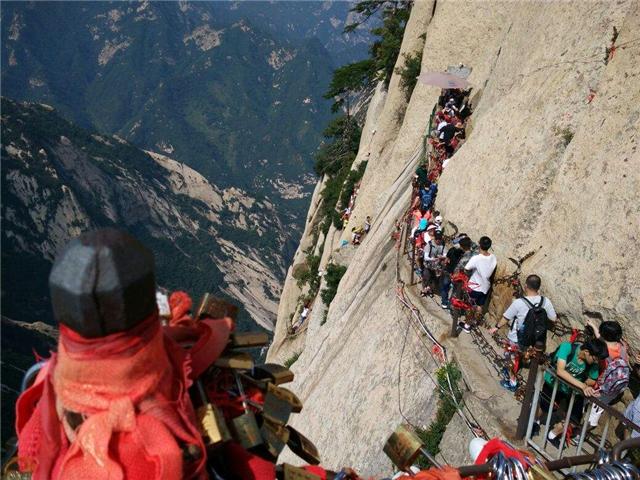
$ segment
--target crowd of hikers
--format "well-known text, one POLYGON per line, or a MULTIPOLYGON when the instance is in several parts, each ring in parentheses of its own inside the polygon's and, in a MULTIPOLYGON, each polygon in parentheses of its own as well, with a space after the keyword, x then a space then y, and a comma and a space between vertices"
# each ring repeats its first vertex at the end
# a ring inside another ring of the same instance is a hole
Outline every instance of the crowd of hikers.
MULTIPOLYGON (((516 368, 530 356, 535 346, 546 348, 547 333, 558 320, 552 301, 541 294, 542 279, 534 273, 527 277, 520 296, 514 299, 495 326, 486 326, 484 315, 493 284, 498 258, 491 252, 492 240, 487 236, 480 237, 476 243, 466 234, 457 232, 448 235, 440 212, 435 209, 439 177, 451 157, 464 142, 466 122, 470 114, 469 91, 444 90, 439 100, 439 109, 432 120, 428 137, 430 146, 423 163, 416 170, 413 179, 413 193, 408 222, 411 227, 409 235, 412 264, 419 279, 421 296, 429 297, 439 296, 442 309, 449 310, 459 318, 456 331, 470 333, 481 326, 489 328, 489 333, 494 336, 505 329, 506 338, 501 340, 509 366, 504 368, 500 385, 513 393, 519 388, 516 368)), ((621 401, 632 374, 629 346, 624 342, 622 326, 616 321, 603 321, 598 325, 590 318, 581 342, 576 338, 563 342, 549 356, 558 377, 567 383, 559 382, 550 374, 546 373, 536 422, 533 428, 535 435, 539 431, 540 419, 546 419, 555 384, 559 383, 554 400, 552 423, 547 439, 557 446, 563 433, 565 413, 571 408, 571 425, 581 425, 585 397, 596 397, 604 404, 610 405, 621 401), (570 407, 571 390, 569 384, 580 392, 570 407)), ((635 423, 640 418, 640 396, 627 406, 626 417, 635 423)), ((594 404, 588 420, 591 428, 596 426, 603 409, 594 404)), ((640 365, 640 353, 634 360, 640 365)))
MULTIPOLYGON (((361 184, 359 181, 354 187, 347 206, 342 210, 341 214, 342 228, 346 229, 349 223, 352 211, 355 205, 361 184)), ((370 230, 371 226, 371 217, 367 216, 364 223, 361 225, 351 227, 351 239, 350 243, 353 245, 360 245, 363 238, 370 230)), ((344 241, 341 246, 346 246, 350 242, 344 241)))
POLYGON ((360 187, 360 181, 354 187, 350 195, 349 201, 347 205, 341 213, 341 219, 345 228, 348 223, 358 195, 360 187))

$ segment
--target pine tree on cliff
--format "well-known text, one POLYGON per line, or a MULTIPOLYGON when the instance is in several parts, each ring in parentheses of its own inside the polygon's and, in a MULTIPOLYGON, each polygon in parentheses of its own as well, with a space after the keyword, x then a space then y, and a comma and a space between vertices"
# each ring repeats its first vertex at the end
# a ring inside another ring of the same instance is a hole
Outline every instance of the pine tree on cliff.
POLYGON ((357 3, 350 11, 358 14, 358 20, 346 26, 343 32, 348 33, 353 32, 371 18, 380 16, 382 20, 382 25, 371 29, 371 33, 380 38, 370 47, 370 73, 366 80, 368 84, 378 81, 382 81, 388 86, 400 49, 406 25, 410 15, 411 7, 413 2, 408 0, 398 0, 394 1, 382 0, 364 0, 357 3))

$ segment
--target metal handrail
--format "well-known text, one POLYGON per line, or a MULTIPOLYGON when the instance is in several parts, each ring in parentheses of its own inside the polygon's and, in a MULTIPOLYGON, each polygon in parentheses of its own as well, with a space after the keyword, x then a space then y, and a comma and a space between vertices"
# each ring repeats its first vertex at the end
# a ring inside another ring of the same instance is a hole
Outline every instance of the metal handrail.
MULTIPOLYGON (((588 460, 592 455, 580 455, 583 450, 588 431, 589 419, 595 404, 608 414, 598 446, 593 445, 596 450, 602 450, 608 437, 609 428, 611 424, 611 420, 615 418, 628 430, 640 432, 640 427, 627 419, 619 412, 595 397, 585 397, 580 390, 558 376, 556 369, 548 365, 544 365, 539 370, 536 365, 537 371, 530 376, 527 391, 531 397, 531 403, 523 402, 523 409, 519 423, 526 420, 526 432, 524 436, 525 443, 534 449, 548 461, 562 461, 568 432, 577 396, 583 396, 587 406, 586 413, 582 418, 575 452, 579 459, 588 460), (545 371, 554 377, 552 393, 548 403, 549 407, 544 417, 540 419, 542 439, 540 445, 532 440, 533 425, 536 418, 536 412, 540 401, 545 371), (562 434, 558 436, 560 441, 557 453, 553 457, 547 449, 548 435, 552 427, 551 423, 554 411, 563 415, 556 421, 563 424, 562 434), (553 409, 558 390, 561 383, 568 387, 569 397, 569 402, 566 409, 553 409), (522 417, 526 411, 526 417, 522 417)), ((571 468, 574 472, 576 467, 580 463, 574 463, 559 468, 571 468)))
POLYGON ((632 448, 640 448, 640 437, 636 437, 621 441, 614 446, 611 451, 612 459, 616 461, 620 460, 623 452, 632 448))
POLYGON ((617 410, 609 405, 603 402, 597 397, 590 397, 584 396, 583 392, 573 385, 558 376, 556 369, 550 365, 544 367, 544 369, 553 375, 558 380, 567 386, 577 394, 583 395, 590 403, 594 403, 601 408, 607 413, 614 417, 627 427, 640 433, 640 425, 633 423, 617 410))

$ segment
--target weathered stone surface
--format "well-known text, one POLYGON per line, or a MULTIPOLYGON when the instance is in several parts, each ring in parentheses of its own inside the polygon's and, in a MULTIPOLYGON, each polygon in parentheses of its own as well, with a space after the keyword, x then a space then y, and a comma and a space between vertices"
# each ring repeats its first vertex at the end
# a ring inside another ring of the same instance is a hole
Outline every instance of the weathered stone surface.
MULTIPOLYGON (((446 216, 472 235, 490 234, 498 257, 520 257, 532 250, 540 250, 524 265, 524 274, 535 272, 542 276, 545 291, 559 311, 580 325, 584 312, 599 312, 605 319, 620 320, 631 342, 638 345, 640 330, 636 323, 640 302, 640 292, 632 286, 639 263, 640 173, 637 146, 640 123, 640 66, 638 48, 625 47, 638 30, 640 3, 634 2, 549 3, 543 11, 532 4, 514 4, 508 15, 509 28, 503 33, 491 68, 474 69, 471 79, 475 85, 486 85, 473 118, 474 130, 467 143, 456 155, 442 175, 438 205, 446 216), (605 46, 609 46, 614 25, 620 33, 614 57, 605 65, 605 46), (591 88, 597 93, 592 102, 587 99, 591 88)), ((483 57, 460 60, 471 65, 483 57)))

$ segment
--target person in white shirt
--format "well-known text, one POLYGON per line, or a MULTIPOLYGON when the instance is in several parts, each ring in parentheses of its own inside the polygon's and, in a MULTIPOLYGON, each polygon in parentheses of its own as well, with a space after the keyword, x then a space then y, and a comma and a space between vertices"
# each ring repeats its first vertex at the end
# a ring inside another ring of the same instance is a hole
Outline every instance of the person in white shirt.
MULTIPOLYGON (((515 299, 504 313, 502 318, 498 322, 495 327, 489 330, 491 335, 495 334, 499 328, 509 324, 509 331, 507 337, 510 343, 519 347, 522 352, 523 349, 518 339, 518 334, 523 328, 525 319, 530 309, 533 305, 537 305, 542 301, 542 306, 546 311, 548 320, 555 322, 557 315, 551 301, 547 298, 540 296, 541 279, 538 275, 532 274, 526 278, 524 290, 524 297, 515 299)), ((508 382, 501 382, 502 386, 510 390, 515 391, 517 384, 517 378, 513 369, 509 369, 509 378, 508 382)))
MULTIPOLYGON (((470 294, 471 299, 475 302, 476 308, 476 318, 480 319, 482 316, 482 310, 487 298, 488 292, 491 286, 491 278, 496 268, 497 260, 495 256, 488 251, 491 247, 492 243, 491 239, 486 236, 482 236, 478 243, 480 249, 479 254, 472 257, 465 266, 465 273, 470 276, 469 282, 470 294)), ((467 320, 459 326, 468 333, 471 329, 471 324, 467 320)))
POLYGON ((430 224, 427 228, 425 232, 423 234, 423 238, 425 245, 434 240, 436 232, 437 232, 437 226, 433 224, 430 224))
MULTIPOLYGON (((523 327, 525 318, 532 305, 536 305, 540 302, 542 298, 539 293, 541 282, 541 278, 537 275, 533 274, 528 276, 525 282, 524 294, 524 298, 515 299, 504 313, 502 319, 497 323, 496 327, 489 330, 492 335, 500 328, 505 325, 510 324, 510 329, 506 338, 512 343, 518 346, 518 333, 523 327)), ((551 302, 548 298, 544 298, 542 306, 547 311, 547 316, 550 321, 555 321, 557 317, 555 310, 551 302)))
POLYGON ((309 305, 305 304, 302 311, 298 321, 294 326, 293 329, 294 332, 298 330, 303 324, 309 314, 311 309, 309 305))

